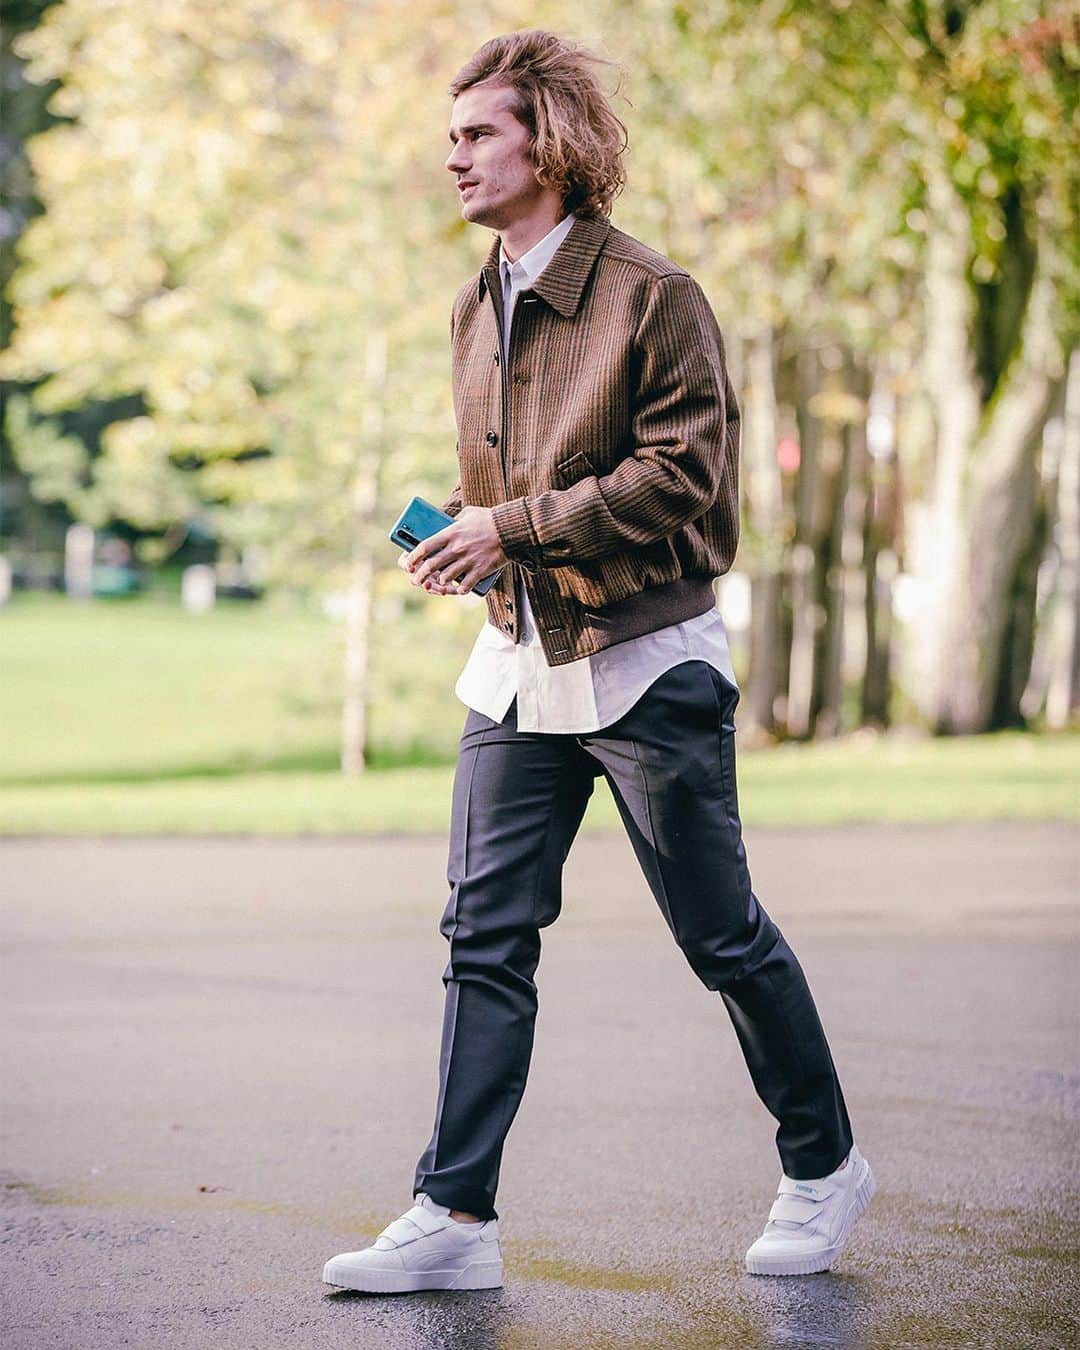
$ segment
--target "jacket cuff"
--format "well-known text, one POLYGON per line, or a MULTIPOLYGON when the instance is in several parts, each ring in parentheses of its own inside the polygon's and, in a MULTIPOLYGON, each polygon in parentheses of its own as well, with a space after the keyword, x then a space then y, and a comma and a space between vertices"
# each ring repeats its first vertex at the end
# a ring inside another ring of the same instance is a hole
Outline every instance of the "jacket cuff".
POLYGON ((492 518, 503 550, 507 557, 527 567, 536 567, 540 565, 540 548, 529 516, 525 498, 521 497, 495 505, 492 509, 492 518))

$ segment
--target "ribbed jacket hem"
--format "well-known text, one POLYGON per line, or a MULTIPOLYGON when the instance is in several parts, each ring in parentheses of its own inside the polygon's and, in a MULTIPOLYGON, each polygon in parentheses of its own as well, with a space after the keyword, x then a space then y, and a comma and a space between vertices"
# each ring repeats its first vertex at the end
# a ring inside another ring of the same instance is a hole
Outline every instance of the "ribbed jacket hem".
POLYGON ((551 618, 545 617, 543 604, 530 598, 544 655, 549 667, 567 664, 619 643, 698 616, 714 607, 716 599, 712 578, 707 577, 682 578, 652 587, 608 605, 587 609, 564 597, 558 620, 563 626, 552 629, 551 618))

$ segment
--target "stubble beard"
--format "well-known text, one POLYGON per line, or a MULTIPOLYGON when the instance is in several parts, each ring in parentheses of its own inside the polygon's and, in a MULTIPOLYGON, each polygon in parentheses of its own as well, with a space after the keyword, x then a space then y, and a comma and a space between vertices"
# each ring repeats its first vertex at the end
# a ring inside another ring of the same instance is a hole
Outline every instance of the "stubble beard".
POLYGON ((467 200, 462 202, 462 215, 466 222, 497 231, 501 230, 510 222, 504 210, 500 210, 498 204, 490 204, 486 206, 482 203, 475 204, 467 200))
POLYGON ((535 204, 535 197, 530 201, 530 186, 534 189, 535 196, 539 195, 539 184, 522 186, 514 195, 489 204, 486 208, 481 202, 475 206, 471 200, 461 202, 463 218, 467 221, 500 233, 528 214, 528 207, 535 204))

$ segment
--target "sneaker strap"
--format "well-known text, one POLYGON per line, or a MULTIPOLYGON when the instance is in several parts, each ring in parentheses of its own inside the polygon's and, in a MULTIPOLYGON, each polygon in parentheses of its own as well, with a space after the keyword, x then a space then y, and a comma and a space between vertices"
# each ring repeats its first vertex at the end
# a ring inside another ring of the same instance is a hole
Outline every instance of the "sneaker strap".
POLYGON ((794 1180, 785 1175, 781 1180, 777 1196, 769 1212, 769 1220, 800 1224, 806 1223, 820 1212, 821 1206, 838 1188, 833 1183, 826 1181, 811 1182, 794 1180))
POLYGON ((390 1224, 380 1233, 376 1245, 383 1239, 388 1239, 394 1245, 399 1245, 439 1231, 447 1227, 448 1222, 447 1218, 433 1214, 419 1205, 415 1205, 404 1214, 390 1224))

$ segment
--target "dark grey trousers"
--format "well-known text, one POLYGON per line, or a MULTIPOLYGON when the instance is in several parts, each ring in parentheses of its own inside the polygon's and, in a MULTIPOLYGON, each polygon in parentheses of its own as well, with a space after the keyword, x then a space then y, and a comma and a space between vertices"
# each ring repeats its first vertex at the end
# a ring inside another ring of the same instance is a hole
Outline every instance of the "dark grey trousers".
POLYGON ((599 731, 576 735, 517 731, 515 699, 501 724, 469 709, 462 734, 454 786, 447 879, 452 889, 439 928, 450 944, 435 1129, 415 1171, 414 1192, 427 1191, 436 1202, 486 1218, 497 1217, 494 1202, 504 1141, 522 1098, 532 1051, 537 994, 534 978, 540 955, 540 931, 560 913, 562 869, 599 773, 605 774, 646 879, 678 944, 700 980, 724 1000, 760 1099, 780 1124, 775 1138, 784 1172, 796 1179, 820 1178, 840 1165, 853 1142, 848 1115, 826 1038, 801 966, 751 889, 738 812, 733 718, 740 691, 706 661, 690 660, 665 671, 622 718, 599 731))

